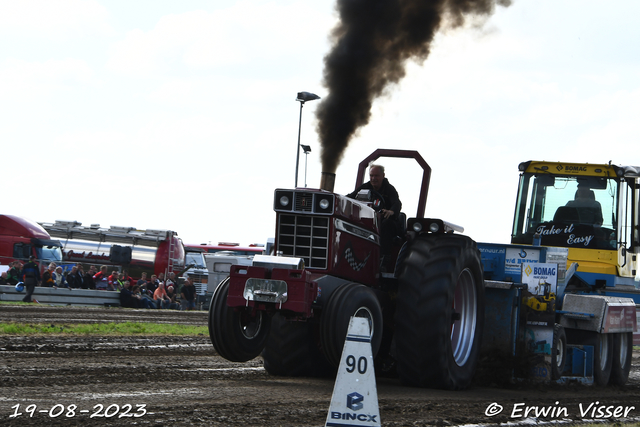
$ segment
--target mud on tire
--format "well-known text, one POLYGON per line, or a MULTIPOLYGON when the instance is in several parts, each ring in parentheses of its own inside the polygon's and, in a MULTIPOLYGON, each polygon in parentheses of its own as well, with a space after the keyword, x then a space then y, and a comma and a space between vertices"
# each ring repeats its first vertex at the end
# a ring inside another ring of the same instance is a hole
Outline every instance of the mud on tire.
POLYGON ((236 310, 227 306, 227 298, 229 286, 229 278, 225 278, 217 287, 212 297, 209 312, 209 333, 213 346, 220 356, 232 362, 245 362, 258 356, 264 347, 269 331, 271 319, 265 312, 258 312, 256 316, 251 314, 251 308, 236 310))
POLYGON ((325 359, 318 346, 319 342, 317 325, 307 322, 289 321, 279 313, 273 316, 269 335, 262 353, 265 369, 270 375, 300 377, 326 377, 333 374, 334 370, 325 359))
POLYGON ((422 235, 413 240, 407 248, 406 256, 398 271, 399 285, 396 312, 396 340, 397 372, 402 382, 408 385, 456 390, 466 388, 472 380, 477 363, 484 321, 484 286, 481 259, 475 242, 466 236, 452 235, 422 235))

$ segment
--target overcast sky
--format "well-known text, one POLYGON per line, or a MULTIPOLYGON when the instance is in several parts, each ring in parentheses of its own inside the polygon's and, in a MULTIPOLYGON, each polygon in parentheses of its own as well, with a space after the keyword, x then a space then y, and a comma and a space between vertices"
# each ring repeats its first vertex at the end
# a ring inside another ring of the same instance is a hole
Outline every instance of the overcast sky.
MULTIPOLYGON (((274 235, 273 189, 293 187, 300 104, 294 100, 299 90, 327 96, 322 83, 323 58, 330 48, 327 34, 336 23, 333 1, 285 0, 146 1, 50 0, 0 0, 0 138, 3 148, 4 212, 43 222, 61 220, 177 231, 186 243, 233 241, 243 244, 262 243, 274 235)), ((434 170, 425 214, 465 226, 465 233, 478 241, 509 242, 520 162, 533 159, 640 165, 638 104, 640 99, 640 2, 632 0, 590 1, 515 0, 509 8, 499 7, 481 28, 468 27, 437 35, 430 57, 421 66, 409 61, 407 77, 388 96, 375 102, 371 122, 350 145, 337 172, 335 192, 346 193, 353 189, 358 163, 377 148, 417 149, 434 170)), ((386 161, 388 179, 399 191, 407 216, 415 216, 420 172, 414 162, 386 161)), ((307 186, 318 187, 321 171, 314 102, 306 102, 302 117, 302 143, 313 147, 308 159, 307 186)), ((299 186, 304 186, 305 155, 300 156, 299 186)))

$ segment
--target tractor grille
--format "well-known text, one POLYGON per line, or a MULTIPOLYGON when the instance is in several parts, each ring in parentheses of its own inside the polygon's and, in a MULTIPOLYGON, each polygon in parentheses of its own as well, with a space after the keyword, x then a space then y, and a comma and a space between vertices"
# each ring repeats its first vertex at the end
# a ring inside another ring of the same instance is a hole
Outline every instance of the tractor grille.
POLYGON ((312 211, 313 201, 313 194, 306 192, 295 192, 295 211, 310 212, 312 211))
POLYGON ((302 258, 308 268, 326 269, 328 265, 329 241, 329 217, 310 216, 300 215, 280 214, 278 226, 278 250, 285 256, 290 256, 302 258))

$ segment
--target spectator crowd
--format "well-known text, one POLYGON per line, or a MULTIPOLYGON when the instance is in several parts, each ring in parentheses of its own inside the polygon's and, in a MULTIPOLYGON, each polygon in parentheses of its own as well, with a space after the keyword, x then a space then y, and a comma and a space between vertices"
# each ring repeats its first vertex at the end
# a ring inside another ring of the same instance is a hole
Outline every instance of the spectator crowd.
POLYGON ((153 274, 147 280, 147 272, 142 272, 140 280, 135 280, 125 271, 112 270, 110 274, 106 265, 101 266, 99 270, 93 265, 85 272, 82 264, 76 264, 69 271, 64 272, 62 266, 58 266, 53 262, 49 264, 47 269, 41 274, 32 256, 27 264, 23 264, 19 261, 15 261, 9 264, 9 270, 0 275, 0 285, 9 285, 13 286, 23 283, 27 292, 23 302, 32 302, 31 297, 37 284, 44 287, 75 289, 92 289, 119 292, 120 303, 122 307, 153 309, 195 310, 196 289, 191 278, 187 277, 184 284, 180 285, 173 271, 165 280, 164 274, 153 274))

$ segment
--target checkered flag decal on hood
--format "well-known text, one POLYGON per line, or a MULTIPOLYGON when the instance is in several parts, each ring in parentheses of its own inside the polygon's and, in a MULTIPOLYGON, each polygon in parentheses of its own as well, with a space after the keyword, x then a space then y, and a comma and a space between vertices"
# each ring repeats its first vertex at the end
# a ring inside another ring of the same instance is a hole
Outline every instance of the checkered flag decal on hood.
POLYGON ((350 244, 345 250, 344 257, 348 263, 353 269, 354 271, 358 271, 362 270, 365 266, 369 258, 370 258, 371 252, 370 252, 363 261, 358 260, 355 256, 352 248, 350 244))

